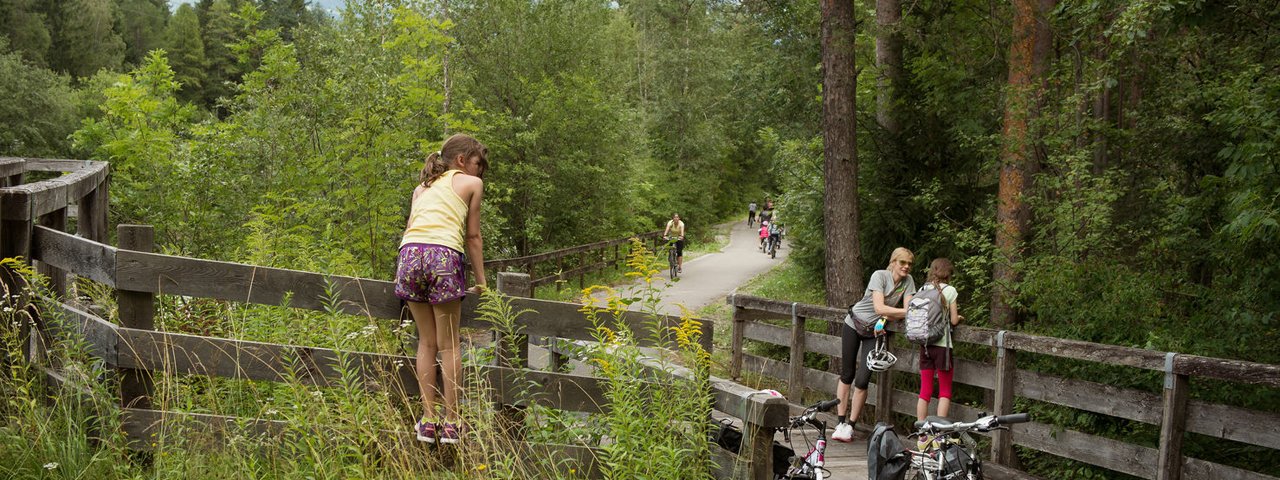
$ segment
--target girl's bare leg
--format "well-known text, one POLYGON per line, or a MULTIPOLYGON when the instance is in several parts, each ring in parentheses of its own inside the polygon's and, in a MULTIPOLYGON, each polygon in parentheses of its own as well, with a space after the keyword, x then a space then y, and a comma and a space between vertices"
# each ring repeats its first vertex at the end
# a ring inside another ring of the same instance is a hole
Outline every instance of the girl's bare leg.
POLYGON ((439 348, 437 342, 436 320, 433 306, 427 303, 413 302, 407 302, 418 330, 418 342, 415 368, 424 412, 424 417, 429 420, 435 419, 436 415, 437 381, 436 358, 439 348))
POLYGON ((439 349, 441 369, 443 379, 445 412, 446 421, 456 424, 459 420, 458 402, 461 386, 461 354, 459 344, 459 331, 461 304, 460 300, 434 305, 436 338, 439 349))

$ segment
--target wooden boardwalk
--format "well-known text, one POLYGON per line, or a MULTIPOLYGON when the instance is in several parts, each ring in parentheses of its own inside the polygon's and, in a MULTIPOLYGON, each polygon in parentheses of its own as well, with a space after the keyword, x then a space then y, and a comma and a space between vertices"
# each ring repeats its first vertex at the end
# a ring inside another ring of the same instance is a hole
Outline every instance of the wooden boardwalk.
MULTIPOLYGON (((848 443, 828 441, 825 459, 827 470, 831 472, 830 480, 867 480, 867 431, 856 431, 853 442, 848 443)), ((775 437, 775 441, 792 449, 799 455, 807 453, 819 436, 817 430, 812 426, 792 431, 790 443, 780 431, 775 437)), ((836 417, 819 415, 829 424, 825 435, 829 438, 834 429, 836 417)), ((717 420, 726 419, 732 420, 735 426, 741 428, 741 422, 716 411, 713 415, 717 420)), ((804 407, 792 404, 793 415, 800 413, 804 407)))

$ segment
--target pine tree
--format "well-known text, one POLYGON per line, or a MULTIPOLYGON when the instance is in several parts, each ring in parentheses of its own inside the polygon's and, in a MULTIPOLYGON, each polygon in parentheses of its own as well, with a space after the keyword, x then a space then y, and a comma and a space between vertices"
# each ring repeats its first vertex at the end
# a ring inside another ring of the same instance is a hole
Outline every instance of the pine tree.
POLYGON ((147 52, 164 44, 165 25, 168 19, 167 5, 161 0, 117 0, 121 19, 121 25, 120 34, 126 45, 124 61, 128 64, 135 65, 139 64, 145 56, 147 52))
POLYGON ((38 66, 46 66, 46 56, 51 44, 50 34, 46 25, 45 16, 38 10, 35 0, 5 0, 0 3, 0 35, 8 36, 10 48, 21 55, 24 60, 38 66))
POLYGON ((228 83, 238 81, 240 75, 239 62, 230 45, 237 41, 237 21, 232 15, 234 6, 230 0, 215 0, 210 6, 202 30, 202 36, 205 56, 207 63, 207 81, 204 85, 204 98, 206 105, 215 106, 219 98, 230 96, 232 91, 228 83))
POLYGON ((112 70, 119 69, 124 58, 125 44, 119 35, 113 30, 117 9, 112 0, 69 0, 64 2, 53 2, 52 12, 56 17, 51 22, 52 50, 49 55, 50 65, 55 71, 65 72, 79 78, 87 77, 104 68, 112 70))
POLYGON ((185 4, 178 8, 170 22, 166 32, 166 47, 169 53, 170 65, 175 74, 175 78, 182 86, 178 96, 186 102, 199 102, 203 100, 206 77, 207 62, 197 13, 191 5, 185 4))

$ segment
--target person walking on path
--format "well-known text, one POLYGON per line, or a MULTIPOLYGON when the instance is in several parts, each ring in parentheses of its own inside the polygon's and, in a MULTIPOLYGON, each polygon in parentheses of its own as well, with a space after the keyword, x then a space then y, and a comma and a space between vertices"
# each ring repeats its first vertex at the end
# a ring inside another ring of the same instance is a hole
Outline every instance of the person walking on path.
POLYGON ((903 319, 907 313, 905 307, 917 289, 910 274, 915 254, 906 248, 898 247, 892 253, 888 267, 873 273, 861 300, 852 306, 850 315, 843 324, 841 339, 841 373, 837 387, 837 397, 840 401, 837 407, 838 423, 832 436, 833 441, 852 442, 853 426, 865 405, 871 372, 867 364, 867 354, 875 347, 875 333, 868 331, 857 331, 854 321, 870 326, 883 319, 903 319), (851 386, 853 387, 851 406, 847 409, 851 386))
POLYGON ((483 197, 483 176, 488 166, 487 148, 473 137, 458 133, 446 139, 440 151, 429 154, 420 175, 421 181, 412 194, 410 214, 400 247, 395 286, 395 294, 406 302, 417 327, 418 341, 415 368, 424 414, 414 426, 417 439, 425 442, 458 443, 466 431, 457 410, 461 387, 461 357, 459 331, 462 301, 468 292, 480 294, 486 287, 480 210, 483 197), (444 418, 436 411, 437 378, 436 367, 438 353, 443 380, 444 418), (465 264, 468 259, 475 274, 475 287, 466 290, 465 264))

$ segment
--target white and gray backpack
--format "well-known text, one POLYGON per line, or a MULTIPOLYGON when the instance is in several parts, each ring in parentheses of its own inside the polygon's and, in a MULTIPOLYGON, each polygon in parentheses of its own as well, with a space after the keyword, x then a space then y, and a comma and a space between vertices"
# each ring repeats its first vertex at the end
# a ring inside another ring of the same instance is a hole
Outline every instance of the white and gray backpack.
POLYGON ((914 295, 908 305, 905 320, 905 331, 908 341, 921 345, 931 345, 944 337, 950 325, 949 318, 949 310, 942 288, 936 288, 933 284, 928 284, 914 295))

